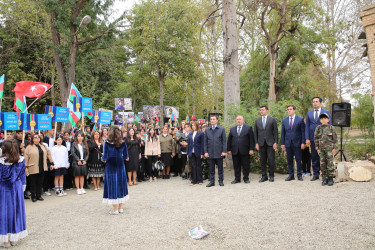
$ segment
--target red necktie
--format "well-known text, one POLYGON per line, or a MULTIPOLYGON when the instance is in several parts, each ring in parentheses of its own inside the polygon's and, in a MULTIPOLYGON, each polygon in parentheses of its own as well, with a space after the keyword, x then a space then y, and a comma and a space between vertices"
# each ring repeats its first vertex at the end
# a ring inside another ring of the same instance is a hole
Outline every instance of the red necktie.
POLYGON ((292 120, 293 120, 292 116, 290 119, 290 129, 292 129, 293 124, 292 120))

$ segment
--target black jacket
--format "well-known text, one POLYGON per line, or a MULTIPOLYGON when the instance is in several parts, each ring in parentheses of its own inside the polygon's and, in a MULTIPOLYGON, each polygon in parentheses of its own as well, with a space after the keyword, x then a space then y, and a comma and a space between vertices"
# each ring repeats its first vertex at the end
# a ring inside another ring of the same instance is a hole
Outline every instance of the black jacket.
POLYGON ((229 151, 231 151, 233 155, 238 155, 236 154, 244 155, 248 155, 250 150, 254 150, 255 141, 254 136, 254 134, 251 126, 243 124, 242 127, 239 137, 237 132, 238 126, 235 126, 231 128, 228 136, 227 149, 229 151))
POLYGON ((277 145, 278 141, 278 130, 277 123, 275 119, 269 116, 267 116, 266 124, 265 128, 263 128, 262 121, 262 117, 256 119, 254 127, 254 131, 255 143, 260 145, 258 146, 264 146, 265 144, 269 146, 272 146, 275 142, 277 145))

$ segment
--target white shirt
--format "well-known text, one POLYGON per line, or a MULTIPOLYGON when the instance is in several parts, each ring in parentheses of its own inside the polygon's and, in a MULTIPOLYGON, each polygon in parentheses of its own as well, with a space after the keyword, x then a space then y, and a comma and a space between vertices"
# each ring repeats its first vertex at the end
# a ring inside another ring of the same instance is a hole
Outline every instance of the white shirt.
POLYGON ((294 125, 295 119, 295 115, 291 116, 289 116, 289 122, 288 122, 290 125, 290 120, 292 117, 292 127, 294 125))
POLYGON ((83 157, 83 153, 84 155, 83 150, 82 144, 78 144, 78 148, 80 153, 80 160, 84 160, 83 157))
POLYGON ((265 122, 265 126, 266 126, 267 120, 268 115, 266 115, 265 117, 264 115, 264 119, 262 116, 262 125, 263 123, 263 118, 265 122))
POLYGON ((53 137, 50 137, 49 139, 49 143, 48 148, 51 150, 54 146, 54 141, 55 141, 53 137))
MULTIPOLYGON (((194 131, 192 137, 193 142, 194 142, 196 134, 197 134, 197 131, 194 131)), ((194 146, 192 152, 193 154, 194 152, 194 146)))
POLYGON ((313 111, 314 113, 314 118, 315 120, 318 119, 321 112, 321 108, 318 109, 318 114, 317 115, 318 117, 315 116, 316 112, 315 108, 313 111))
POLYGON ((71 142, 69 141, 65 141, 66 147, 69 152, 71 147, 71 142))
POLYGON ((61 145, 62 146, 59 146, 55 145, 51 150, 51 154, 54 164, 54 169, 69 167, 69 161, 68 152, 67 148, 61 145))

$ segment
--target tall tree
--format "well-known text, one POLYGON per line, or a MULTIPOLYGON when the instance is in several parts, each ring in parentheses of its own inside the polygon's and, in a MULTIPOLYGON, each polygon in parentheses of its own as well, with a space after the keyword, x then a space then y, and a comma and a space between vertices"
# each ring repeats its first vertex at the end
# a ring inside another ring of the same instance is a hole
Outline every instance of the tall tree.
POLYGON ((108 18, 110 14, 110 8, 115 0, 107 0, 101 1, 97 0, 91 1, 85 0, 69 1, 41 0, 44 4, 49 15, 51 34, 51 39, 53 44, 54 58, 60 89, 60 98, 63 105, 66 105, 66 101, 68 97, 71 84, 76 81, 76 59, 79 47, 96 41, 105 35, 115 30, 120 26, 119 21, 124 17, 121 17, 108 25, 108 18))
POLYGON ((151 68, 153 73, 157 76, 159 87, 159 101, 161 108, 160 123, 164 125, 164 116, 163 112, 164 102, 164 87, 167 77, 174 76, 185 82, 195 77, 196 68, 199 57, 198 42, 196 38, 199 31, 199 10, 196 2, 179 0, 171 1, 167 0, 157 1, 145 0, 135 6, 129 18, 131 25, 129 32, 129 41, 128 45, 135 55, 137 60, 147 67, 151 68))
POLYGON ((257 24, 261 27, 269 58, 269 83, 268 98, 269 104, 274 104, 277 100, 276 71, 277 53, 278 53, 280 41, 289 34, 296 30, 301 21, 300 19, 303 18, 309 5, 309 1, 305 0, 242 0, 244 5, 249 12, 255 13, 259 23, 257 24))

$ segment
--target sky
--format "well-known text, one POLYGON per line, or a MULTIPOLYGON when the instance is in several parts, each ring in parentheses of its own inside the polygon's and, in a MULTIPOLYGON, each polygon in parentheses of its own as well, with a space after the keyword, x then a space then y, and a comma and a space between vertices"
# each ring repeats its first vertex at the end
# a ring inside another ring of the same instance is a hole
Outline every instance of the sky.
POLYGON ((137 0, 116 0, 114 5, 114 9, 116 13, 116 15, 120 16, 123 11, 126 10, 130 10, 136 2, 140 2, 137 0))

